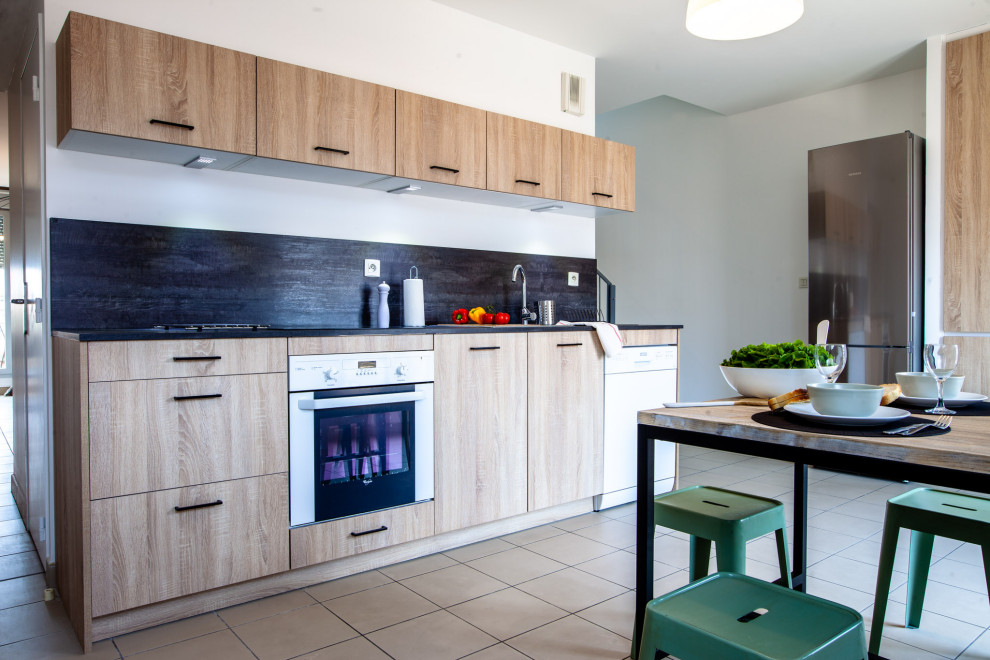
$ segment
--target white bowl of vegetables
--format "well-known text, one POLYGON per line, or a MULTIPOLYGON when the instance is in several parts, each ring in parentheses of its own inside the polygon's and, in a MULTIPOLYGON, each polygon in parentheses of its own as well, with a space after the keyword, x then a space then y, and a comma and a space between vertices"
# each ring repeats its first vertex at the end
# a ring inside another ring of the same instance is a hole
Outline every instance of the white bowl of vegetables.
POLYGON ((742 396, 767 399, 801 388, 806 388, 809 383, 825 382, 825 378, 816 369, 814 359, 814 346, 798 340, 777 344, 749 345, 733 351, 728 359, 724 360, 720 367, 723 376, 728 384, 742 396))

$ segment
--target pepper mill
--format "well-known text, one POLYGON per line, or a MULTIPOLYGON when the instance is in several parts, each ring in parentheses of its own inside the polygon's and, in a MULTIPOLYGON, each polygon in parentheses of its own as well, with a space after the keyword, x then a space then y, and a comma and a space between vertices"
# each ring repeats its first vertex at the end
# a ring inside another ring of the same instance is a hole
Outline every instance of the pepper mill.
POLYGON ((390 323, 388 303, 388 293, 390 289, 389 285, 384 281, 377 287, 379 293, 378 316, 378 328, 388 328, 390 323))

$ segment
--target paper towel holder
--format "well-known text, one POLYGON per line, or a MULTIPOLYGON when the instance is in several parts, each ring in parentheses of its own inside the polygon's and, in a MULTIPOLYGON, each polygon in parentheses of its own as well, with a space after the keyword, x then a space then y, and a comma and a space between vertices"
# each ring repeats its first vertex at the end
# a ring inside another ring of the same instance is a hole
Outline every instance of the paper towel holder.
POLYGON ((409 273, 409 279, 403 280, 403 326, 408 327, 425 327, 423 281, 418 278, 418 270, 417 266, 411 266, 409 273))

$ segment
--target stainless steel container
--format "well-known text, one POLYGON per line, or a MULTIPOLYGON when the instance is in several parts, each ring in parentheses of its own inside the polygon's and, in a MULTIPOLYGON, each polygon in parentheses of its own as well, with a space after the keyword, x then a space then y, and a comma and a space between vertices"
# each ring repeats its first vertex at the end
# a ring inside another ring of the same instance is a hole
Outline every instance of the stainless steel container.
POLYGON ((540 325, 553 325, 557 323, 555 301, 551 300, 537 301, 538 311, 538 321, 540 325))

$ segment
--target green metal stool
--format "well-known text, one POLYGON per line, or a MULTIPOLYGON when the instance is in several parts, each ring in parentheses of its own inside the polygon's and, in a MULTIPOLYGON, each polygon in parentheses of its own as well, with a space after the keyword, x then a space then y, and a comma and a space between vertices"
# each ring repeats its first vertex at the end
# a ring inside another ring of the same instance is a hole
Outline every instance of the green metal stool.
POLYGON ((830 601, 750 577, 733 573, 718 572, 653 600, 648 604, 638 659, 653 660, 658 650, 662 657, 673 655, 684 660, 794 660, 803 659, 834 660, 864 660, 867 656, 863 619, 855 610, 830 601))
POLYGON ((694 581, 707 575, 712 541, 716 546, 716 559, 718 571, 745 573, 746 555, 746 542, 774 531, 776 538, 780 572, 788 587, 792 586, 785 530, 786 522, 783 505, 777 500, 706 486, 693 486, 657 496, 654 500, 655 524, 680 531, 691 535, 690 579, 694 581))
POLYGON ((869 649, 871 653, 879 654, 883 627, 899 530, 903 528, 911 530, 911 534, 905 624, 906 628, 917 628, 920 624, 935 535, 981 545, 988 588, 990 590, 990 499, 926 488, 918 488, 888 500, 886 510, 879 565, 869 649))

